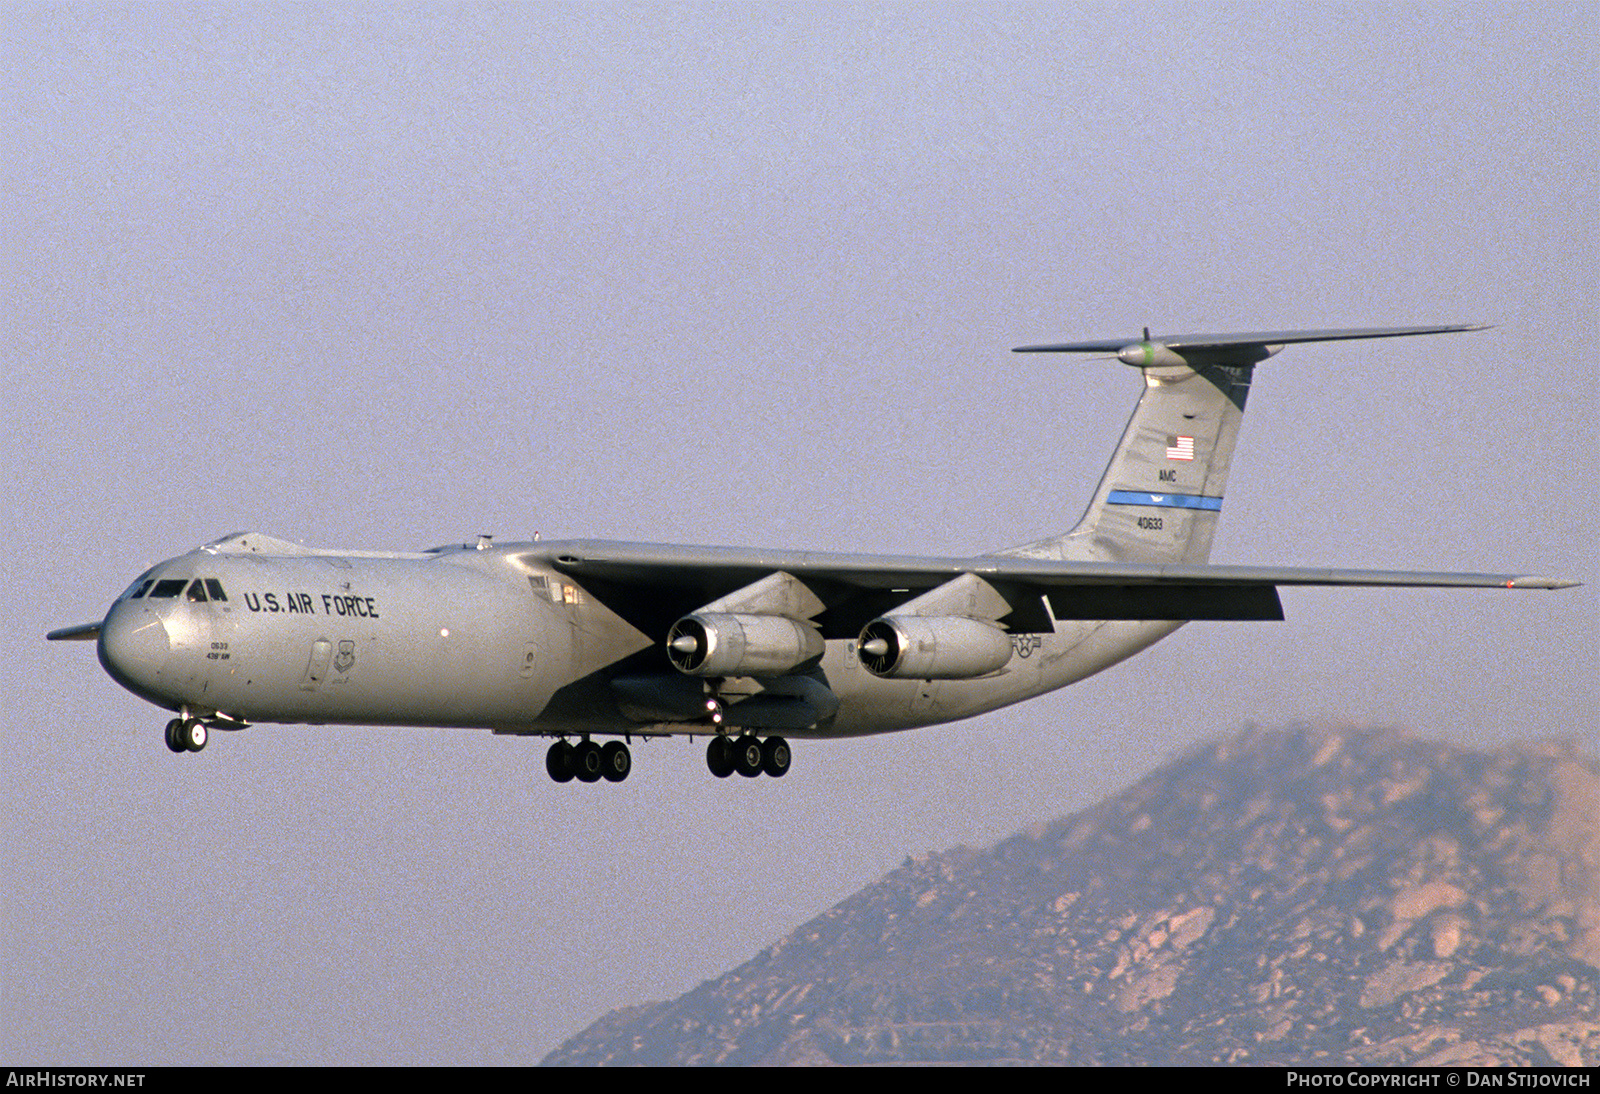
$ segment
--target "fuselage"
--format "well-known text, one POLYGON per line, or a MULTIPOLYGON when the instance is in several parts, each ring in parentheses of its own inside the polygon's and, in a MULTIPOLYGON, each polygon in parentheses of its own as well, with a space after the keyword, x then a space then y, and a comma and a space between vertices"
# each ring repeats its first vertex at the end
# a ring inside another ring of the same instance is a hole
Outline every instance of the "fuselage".
MULTIPOLYGON (((342 553, 311 551, 255 534, 239 534, 156 565, 114 603, 100 628, 99 658, 116 681, 157 705, 220 725, 255 723, 363 724, 485 728, 516 735, 707 733, 694 698, 710 686, 673 670, 660 636, 631 625, 588 587, 539 560, 559 558, 561 544, 464 545, 421 553, 342 553)), ((750 730, 779 730, 791 736, 845 736, 897 730, 969 717, 1063 686, 1129 656, 1176 628, 1175 622, 1057 621, 1051 633, 1018 635, 1005 668, 978 680, 883 680, 863 667, 852 639, 832 639, 803 678, 717 680, 715 690, 750 730), (795 697, 830 695, 808 706, 795 697)))

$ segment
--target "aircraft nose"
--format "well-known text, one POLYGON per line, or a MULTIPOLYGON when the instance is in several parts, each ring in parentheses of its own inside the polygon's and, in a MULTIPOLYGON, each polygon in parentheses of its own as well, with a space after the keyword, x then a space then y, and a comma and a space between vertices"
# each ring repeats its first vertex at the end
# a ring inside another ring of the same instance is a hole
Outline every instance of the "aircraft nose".
POLYGON ((125 687, 137 693, 147 693, 153 690, 171 651, 169 635, 160 618, 152 612, 126 610, 126 605, 115 606, 102 625, 97 648, 99 658, 107 673, 125 687))

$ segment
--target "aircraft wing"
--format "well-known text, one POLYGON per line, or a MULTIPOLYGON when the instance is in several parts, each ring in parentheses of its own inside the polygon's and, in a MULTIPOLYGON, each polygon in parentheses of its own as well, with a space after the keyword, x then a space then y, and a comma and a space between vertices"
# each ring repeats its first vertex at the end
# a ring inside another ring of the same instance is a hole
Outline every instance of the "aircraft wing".
POLYGON ((721 547, 698 547, 595 541, 567 541, 535 544, 520 554, 524 561, 549 566, 585 583, 597 597, 648 633, 663 631, 679 616, 777 572, 787 573, 812 589, 826 609, 818 619, 827 637, 854 637, 862 622, 964 574, 973 574, 994 586, 1014 609, 1006 622, 1015 630, 1050 630, 1050 623, 1038 606, 1043 599, 1055 619, 1282 619, 1276 588, 1287 585, 1314 586, 1558 589, 1580 584, 1571 580, 1528 575, 1200 565, 1160 565, 1062 561, 1008 556, 940 557, 844 554, 721 547), (649 609, 639 607, 640 592, 650 592, 649 609))
POLYGON ((523 554, 577 577, 592 576, 613 581, 649 583, 683 580, 720 585, 783 571, 800 578, 818 577, 862 588, 893 589, 925 589, 965 573, 1048 586, 1117 584, 1480 587, 1559 589, 1582 584, 1574 580, 1529 575, 1201 565, 1161 565, 1060 561, 996 555, 953 557, 849 554, 722 547, 699 547, 599 541, 567 541, 539 545, 547 549, 523 554))

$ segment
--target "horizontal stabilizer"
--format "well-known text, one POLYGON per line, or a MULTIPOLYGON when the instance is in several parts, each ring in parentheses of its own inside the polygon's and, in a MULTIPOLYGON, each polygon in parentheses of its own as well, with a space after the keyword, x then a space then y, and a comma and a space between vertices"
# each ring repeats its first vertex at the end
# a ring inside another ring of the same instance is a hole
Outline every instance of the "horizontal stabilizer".
POLYGON ((1389 338, 1431 334, 1477 331, 1488 328, 1480 324, 1406 327, 1161 335, 1152 336, 1146 331, 1135 337, 1016 347, 1013 352, 1023 353, 1044 352, 1076 353, 1081 352, 1117 353, 1128 348, 1149 343, 1173 350, 1207 350, 1220 351, 1272 347, 1301 343, 1389 338))

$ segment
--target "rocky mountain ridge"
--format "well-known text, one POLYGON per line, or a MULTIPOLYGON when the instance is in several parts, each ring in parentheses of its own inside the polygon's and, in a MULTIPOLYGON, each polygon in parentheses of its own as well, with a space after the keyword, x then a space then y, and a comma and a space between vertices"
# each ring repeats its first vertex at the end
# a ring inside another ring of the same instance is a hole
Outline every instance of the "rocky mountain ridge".
POLYGON ((1600 765, 1568 744, 1544 743, 1478 752, 1385 730, 1255 729, 1199 747, 1090 809, 1030 829, 991 847, 917 856, 739 967, 670 1002, 613 1012, 559 1047, 546 1064, 1102 1063, 1531 1064, 1595 1065, 1600 1052, 1600 765))

